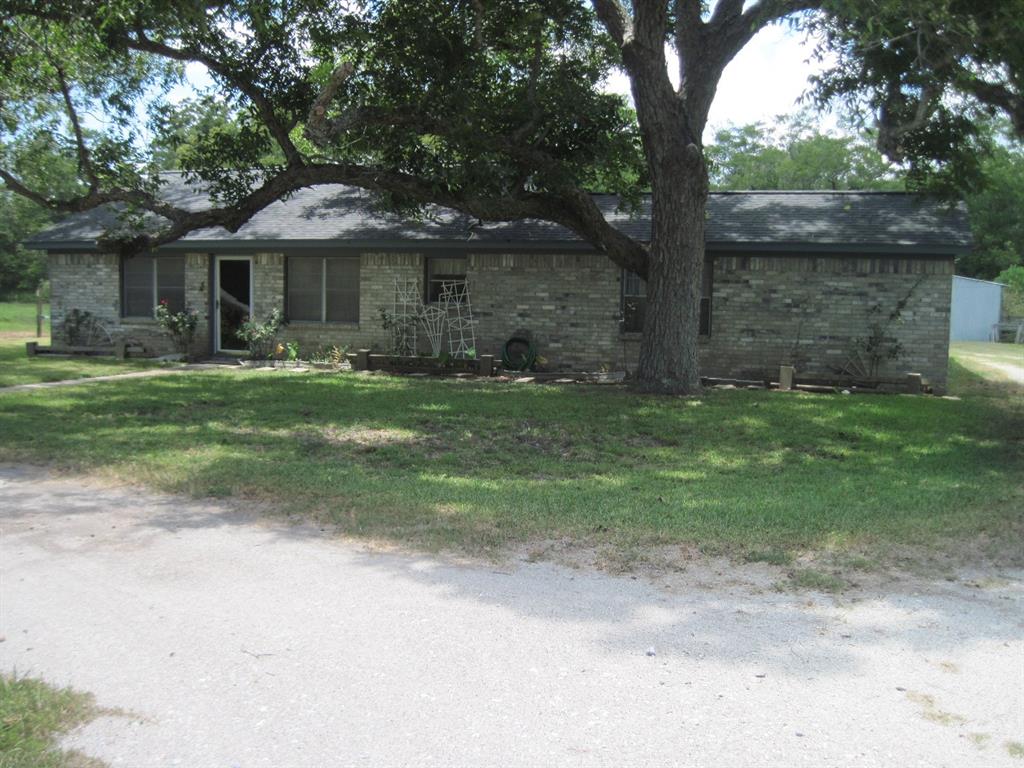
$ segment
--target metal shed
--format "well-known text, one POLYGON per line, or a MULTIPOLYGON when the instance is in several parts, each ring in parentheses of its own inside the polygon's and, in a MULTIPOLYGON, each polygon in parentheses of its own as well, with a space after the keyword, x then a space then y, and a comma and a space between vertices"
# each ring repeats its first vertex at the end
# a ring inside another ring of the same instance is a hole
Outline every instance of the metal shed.
POLYGON ((950 324, 950 341, 988 341, 992 339, 994 326, 1001 321, 1003 284, 960 276, 953 276, 950 324))

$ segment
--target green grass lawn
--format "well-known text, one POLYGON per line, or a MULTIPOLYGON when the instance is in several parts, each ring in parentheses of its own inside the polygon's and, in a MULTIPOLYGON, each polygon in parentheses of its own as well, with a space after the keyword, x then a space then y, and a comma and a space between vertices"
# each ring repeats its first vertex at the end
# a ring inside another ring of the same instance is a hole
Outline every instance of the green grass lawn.
MULTIPOLYGON (((953 342, 950 346, 950 354, 952 358, 983 376, 997 382, 1012 382, 1015 372, 1018 377, 1024 372, 1024 344, 997 343, 991 342, 953 342)), ((1024 387, 1024 382, 1018 382, 1024 387)))
MULTIPOLYGON (((0 395, 0 460, 45 462, 188 494, 270 501, 279 512, 317 516, 356 536, 480 552, 518 542, 564 536, 592 545, 622 547, 680 543, 740 556, 811 549, 880 551, 892 545, 929 545, 953 551, 978 540, 1018 552, 1024 494, 1024 397, 1012 394, 944 399, 930 397, 820 395, 717 389, 695 399, 640 396, 618 387, 533 385, 279 371, 274 373, 212 372, 0 395)), ((956 368, 958 387, 976 382, 976 374, 956 368)))
MULTIPOLYGON (((0 334, 25 334, 29 336, 28 340, 35 339, 36 323, 36 304, 19 302, 0 302, 0 334)), ((44 321, 43 333, 48 336, 48 323, 44 321)), ((49 314, 49 306, 44 304, 43 309, 44 316, 49 314)))
POLYGON ((91 720, 96 712, 91 696, 67 689, 56 689, 38 680, 0 675, 0 768, 84 768, 103 765, 79 754, 60 751, 56 745, 56 737, 72 728, 91 720))
POLYGON ((146 360, 135 360, 119 361, 110 357, 64 357, 42 356, 30 358, 26 356, 24 339, 13 339, 0 337, 0 388, 15 385, 101 376, 146 369, 159 364, 146 360))
POLYGON ((118 361, 111 357, 96 358, 80 357, 56 357, 44 356, 28 358, 25 351, 25 342, 37 340, 44 344, 49 343, 48 326, 44 326, 44 338, 35 339, 35 304, 0 302, 0 388, 13 385, 92 377, 120 373, 152 367, 155 363, 145 360, 118 361))

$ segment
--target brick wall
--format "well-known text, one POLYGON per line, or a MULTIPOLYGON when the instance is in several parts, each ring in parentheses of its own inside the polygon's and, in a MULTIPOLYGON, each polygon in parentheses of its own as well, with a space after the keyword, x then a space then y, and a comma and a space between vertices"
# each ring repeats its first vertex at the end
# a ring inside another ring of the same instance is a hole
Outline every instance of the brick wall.
MULTIPOLYGON (((140 343, 156 354, 168 354, 174 352, 173 345, 152 318, 122 318, 120 264, 117 255, 80 253, 64 254, 50 253, 49 258, 49 273, 51 284, 51 332, 53 345, 59 348, 65 344, 61 330, 65 317, 74 309, 90 312, 103 325, 114 339, 140 343)), ((200 318, 193 350, 194 354, 205 354, 208 350, 207 286, 208 278, 208 257, 204 254, 187 254, 186 259, 186 305, 199 310, 200 318)))
MULTIPOLYGON (((946 379, 952 260, 771 255, 715 256, 711 335, 700 340, 701 369, 711 376, 760 378, 776 375, 780 364, 795 364, 800 372, 825 375, 846 364, 858 338, 869 335, 873 321, 886 326, 886 337, 902 346, 901 358, 884 363, 880 374, 897 376, 909 371, 922 373, 940 391, 946 379), (898 320, 887 320, 900 302, 906 303, 898 320)), ((619 333, 620 273, 604 256, 584 254, 484 254, 470 254, 466 263, 474 314, 477 353, 499 355, 503 342, 516 331, 530 330, 551 368, 618 369, 635 366, 639 335, 619 333)), ((385 349, 388 342, 378 312, 392 307, 395 279, 423 281, 423 253, 365 253, 360 256, 360 306, 358 323, 293 322, 282 333, 282 340, 297 340, 304 352, 328 345, 385 349)), ((120 320, 119 272, 116 256, 88 254, 50 255, 54 324, 72 307, 88 310, 118 330, 165 352, 170 348, 152 321, 120 320)), ((262 320, 273 306, 284 306, 285 259, 282 254, 267 253, 254 255, 254 313, 262 320)), ((207 317, 209 256, 190 253, 186 266, 187 302, 201 311, 202 320, 196 344, 198 351, 209 350, 207 317)), ((420 350, 428 349, 424 332, 420 332, 420 350)))
POLYGON ((605 256, 584 254, 557 255, 525 254, 480 254, 470 256, 467 273, 477 328, 477 350, 499 356, 504 342, 517 331, 527 330, 532 333, 540 354, 555 368, 621 369, 624 364, 624 350, 619 332, 620 272, 605 256))
POLYGON ((285 285, 284 269, 285 259, 284 255, 279 253, 259 253, 252 256, 253 282, 253 305, 251 309, 252 315, 260 322, 264 321, 274 307, 283 309, 285 285))
POLYGON ((869 336, 875 323, 883 329, 887 347, 897 342, 902 348, 899 358, 882 362, 879 375, 899 376, 907 372, 921 373, 936 388, 944 389, 946 381, 952 260, 792 256, 765 256, 718 256, 715 263, 711 335, 702 346, 701 361, 708 375, 756 378, 776 374, 779 364, 794 364, 799 372, 826 375, 844 367, 860 339, 869 336), (904 305, 897 319, 889 320, 900 305, 904 305))

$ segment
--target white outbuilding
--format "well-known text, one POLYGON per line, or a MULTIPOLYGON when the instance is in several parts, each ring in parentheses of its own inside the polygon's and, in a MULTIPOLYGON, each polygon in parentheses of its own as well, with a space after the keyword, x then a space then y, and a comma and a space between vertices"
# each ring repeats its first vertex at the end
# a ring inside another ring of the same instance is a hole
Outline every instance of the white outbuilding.
POLYGON ((1000 283, 970 278, 957 275, 953 277, 951 300, 950 333, 950 341, 989 341, 993 339, 994 329, 1001 319, 1003 291, 1005 286, 1000 283))

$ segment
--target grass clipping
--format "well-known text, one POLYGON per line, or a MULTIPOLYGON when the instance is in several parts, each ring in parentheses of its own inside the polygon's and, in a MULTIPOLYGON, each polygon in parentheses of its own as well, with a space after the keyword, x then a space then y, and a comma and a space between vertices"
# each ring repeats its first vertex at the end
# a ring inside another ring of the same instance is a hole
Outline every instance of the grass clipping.
POLYGON ((58 739, 62 734, 93 719, 98 713, 91 695, 78 692, 69 688, 57 689, 39 680, 23 677, 0 675, 0 768, 98 768, 104 764, 74 752, 63 751, 58 748, 58 739))

